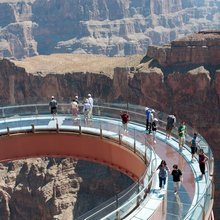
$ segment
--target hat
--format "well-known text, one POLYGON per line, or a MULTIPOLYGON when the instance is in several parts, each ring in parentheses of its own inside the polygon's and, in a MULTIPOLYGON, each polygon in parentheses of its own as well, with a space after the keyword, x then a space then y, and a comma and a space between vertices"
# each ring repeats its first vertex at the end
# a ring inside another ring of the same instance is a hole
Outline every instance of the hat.
POLYGON ((145 111, 149 110, 149 108, 147 107, 145 107, 145 111))
POLYGON ((91 97, 91 94, 88 94, 88 97, 91 97))
POLYGON ((153 109, 150 111, 153 113, 156 111, 153 109))
POLYGON ((86 98, 84 102, 87 103, 90 101, 87 99, 86 98))
POLYGON ((54 99, 54 96, 51 96, 51 99, 54 99))
POLYGON ((78 96, 76 94, 75 98, 78 99, 78 96))

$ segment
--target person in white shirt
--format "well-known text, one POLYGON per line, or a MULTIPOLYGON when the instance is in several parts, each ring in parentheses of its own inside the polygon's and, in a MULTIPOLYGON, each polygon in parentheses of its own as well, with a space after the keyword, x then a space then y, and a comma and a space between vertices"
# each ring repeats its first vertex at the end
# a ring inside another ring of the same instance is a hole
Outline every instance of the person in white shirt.
POLYGON ((91 119, 92 119, 93 107, 93 99, 91 95, 92 94, 88 94, 88 102, 90 105, 90 109, 88 114, 88 118, 91 119))
POLYGON ((89 114, 91 107, 91 106, 88 99, 85 99, 83 106, 83 112, 86 125, 87 123, 88 125, 89 114))
POLYGON ((73 120, 76 120, 78 115, 78 105, 77 100, 73 99, 71 103, 71 107, 73 120))

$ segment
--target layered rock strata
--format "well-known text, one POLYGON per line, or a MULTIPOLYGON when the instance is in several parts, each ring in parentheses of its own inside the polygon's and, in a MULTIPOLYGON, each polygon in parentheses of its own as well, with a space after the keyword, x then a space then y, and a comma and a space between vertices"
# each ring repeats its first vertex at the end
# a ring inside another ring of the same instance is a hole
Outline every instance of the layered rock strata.
MULTIPOLYGON (((167 113, 176 113, 179 120, 185 120, 187 124, 198 130, 207 140, 212 148, 215 158, 216 166, 218 169, 220 158, 220 154, 218 146, 220 142, 220 115, 219 111, 220 105, 220 74, 219 55, 218 51, 212 59, 216 62, 210 63, 200 63, 201 57, 207 56, 207 54, 195 48, 199 55, 195 54, 194 59, 190 62, 185 61, 180 49, 177 55, 184 62, 174 62, 166 58, 167 62, 163 64, 158 56, 147 56, 140 60, 140 64, 135 66, 129 66, 130 62, 125 62, 126 65, 118 67, 120 63, 116 63, 113 76, 106 72, 95 72, 80 71, 74 72, 74 65, 72 71, 65 74, 57 74, 55 66, 57 66, 56 59, 46 64, 52 68, 48 67, 46 73, 41 70, 27 73, 24 68, 19 67, 5 59, 0 62, 0 88, 2 92, 0 95, 0 101, 2 105, 48 102, 51 95, 55 95, 59 102, 70 102, 72 97, 77 94, 81 98, 86 97, 88 93, 92 93, 96 101, 108 101, 124 103, 128 102, 142 105, 146 105, 167 113)), ((204 36, 212 34, 212 45, 218 47, 218 32, 203 32, 204 36), (216 38, 216 44, 213 43, 216 38)), ((215 172, 216 191, 216 195, 220 194, 218 172, 215 172)), ((220 202, 217 198, 215 201, 215 210, 216 216, 219 215, 220 202)), ((185 44, 181 39, 182 49, 187 48, 190 43, 186 38, 185 44)), ((97 57, 97 61, 92 61, 97 64, 100 62, 101 57, 97 57)), ((32 66, 36 65, 36 61, 33 57, 32 66)), ((88 56, 85 60, 86 64, 90 63, 88 56)), ((43 57, 37 61, 42 62, 43 57)), ((160 54, 156 50, 154 54, 160 54)), ((197 34, 201 37, 202 32, 197 34)), ((207 43, 207 39, 203 42, 207 43)), ((208 54, 210 56, 214 55, 208 54)))
POLYGON ((102 54, 112 56, 138 54, 145 54, 148 46, 152 44, 160 45, 167 43, 176 38, 187 34, 205 29, 215 29, 219 27, 220 16, 219 15, 220 6, 219 1, 209 0, 138 0, 110 0, 92 0, 88 1, 68 0, 47 1, 41 0, 10 0, 12 1, 0 0, 0 56, 20 59, 27 56, 33 56, 39 54, 64 53, 75 53, 102 54))
POLYGON ((132 183, 131 179, 109 168, 93 163, 75 160, 71 158, 37 158, 32 159, 13 161, 7 163, 1 164, 0 171, 1 176, 0 181, 0 218, 6 220, 11 220, 18 219, 27 220, 31 219, 36 220, 44 220, 51 219, 62 220, 73 219, 85 213, 91 209, 99 205, 104 201, 113 197, 127 187, 132 183))
POLYGON ((147 54, 150 58, 154 58, 158 61, 160 65, 165 66, 174 65, 191 65, 189 64, 198 65, 220 65, 220 31, 203 31, 172 41, 171 44, 159 47, 160 46, 149 46, 147 54))

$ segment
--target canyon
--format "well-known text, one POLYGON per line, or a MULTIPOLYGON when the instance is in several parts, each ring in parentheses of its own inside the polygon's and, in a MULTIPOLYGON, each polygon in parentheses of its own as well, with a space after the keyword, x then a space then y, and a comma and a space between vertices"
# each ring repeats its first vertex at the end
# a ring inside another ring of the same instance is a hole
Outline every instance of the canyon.
POLYGON ((0 0, 0 56, 15 59, 20 59, 31 56, 55 53, 100 54, 110 56, 120 56, 136 54, 146 54, 149 45, 162 45, 168 43, 173 40, 191 33, 206 29, 208 30, 219 29, 220 23, 220 4, 219 0, 138 0, 101 0, 80 1, 76 0, 50 0, 46 1, 42 0, 0 0))
POLYGON ((115 198, 116 195, 128 187, 134 182, 131 179, 117 171, 105 166, 90 162, 71 158, 52 158, 46 157, 44 158, 33 158, 2 163, 0 165, 0 217, 4 220, 28 219, 41 220, 55 219, 66 220, 75 219, 85 213, 110 199, 115 198))
MULTIPOLYGON (((90 92, 95 99, 96 103, 102 102, 131 103, 145 106, 149 106, 160 111, 168 113, 176 113, 178 120, 184 120, 191 126, 200 132, 206 139, 212 148, 215 159, 215 196, 219 195, 220 191, 220 179, 217 170, 219 169, 220 153, 219 145, 220 141, 220 114, 219 110, 220 106, 220 62, 219 43, 219 31, 202 31, 183 38, 176 39, 169 44, 162 46, 150 46, 145 56, 137 56, 133 62, 131 57, 123 58, 109 58, 91 55, 91 61, 88 55, 55 54, 48 56, 38 56, 25 59, 21 61, 12 61, 5 59, 0 60, 0 101, 1 105, 6 105, 32 103, 47 103, 53 94, 59 102, 69 102, 77 94, 82 100, 90 92), (81 60, 83 66, 77 65, 77 60, 81 60), (60 68, 63 61, 64 69, 60 68), (92 72, 89 72, 90 64, 92 72), (99 65, 103 65, 102 69, 99 65)), ((215 212, 215 216, 219 215, 220 202, 217 197, 214 204, 215 212)), ((66 184, 73 184, 77 191, 80 184, 80 177, 76 182, 66 184)), ((5 205, 4 213, 10 208, 5 205)), ((68 204, 73 204, 71 199, 68 204)), ((6 199, 10 197, 7 193, 6 199)), ((73 171, 70 170, 70 176, 73 171)))

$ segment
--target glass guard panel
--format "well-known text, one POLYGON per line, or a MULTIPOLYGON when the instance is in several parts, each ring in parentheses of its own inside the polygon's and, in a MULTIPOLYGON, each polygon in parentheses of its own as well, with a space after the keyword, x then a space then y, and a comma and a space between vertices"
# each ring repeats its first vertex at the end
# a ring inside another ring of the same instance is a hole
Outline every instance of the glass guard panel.
MULTIPOLYGON (((76 121, 72 120, 70 104, 58 104, 58 116, 63 116, 62 123, 59 129, 74 129, 78 132, 86 132, 87 127, 99 130, 99 135, 105 135, 107 131, 112 140, 119 141, 129 149, 134 152, 146 162, 147 166, 146 172, 140 180, 115 197, 103 203, 101 207, 97 207, 77 219, 108 219, 123 218, 131 210, 138 206, 139 202, 144 198, 146 192, 151 186, 154 172, 157 167, 156 158, 156 153, 146 137, 145 132, 145 124, 146 120, 145 111, 145 107, 133 105, 129 103, 125 104, 105 103, 101 105, 95 105, 93 109, 93 120, 86 123, 82 110, 83 108, 82 104, 79 105, 79 113, 76 121), (128 111, 130 117, 130 121, 127 133, 124 133, 120 115, 122 111, 128 111), (126 143, 127 139, 133 140, 133 144, 128 147, 126 143), (140 143, 143 147, 137 151, 136 144, 140 143)), ((34 105, 27 105, 0 107, 0 131, 5 134, 9 128, 10 131, 17 130, 32 129, 33 125, 37 129, 45 129, 49 127, 55 129, 57 128, 57 120, 51 121, 51 116, 48 104, 38 104, 34 105)), ((167 212, 167 219, 202 219, 204 212, 208 210, 209 204, 212 197, 212 184, 208 176, 213 173, 214 165, 214 159, 211 149, 208 144, 202 136, 198 133, 199 148, 203 149, 205 153, 209 158, 208 171, 206 175, 206 188, 205 192, 197 203, 193 206, 189 203, 182 202, 178 207, 168 210, 173 210, 173 213, 167 212)), ((159 120, 159 132, 165 133, 168 114, 155 110, 155 115, 159 120)), ((187 125, 187 132, 186 141, 189 144, 193 136, 195 129, 187 125)), ((177 121, 172 132, 173 138, 178 138, 178 127, 181 123, 177 121)), ((173 200, 172 196, 167 196, 167 206, 173 207, 178 205, 173 200)), ((156 214, 153 212, 152 217, 156 214)))

